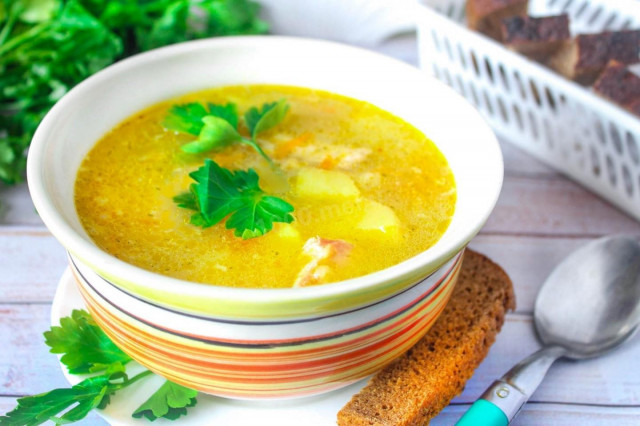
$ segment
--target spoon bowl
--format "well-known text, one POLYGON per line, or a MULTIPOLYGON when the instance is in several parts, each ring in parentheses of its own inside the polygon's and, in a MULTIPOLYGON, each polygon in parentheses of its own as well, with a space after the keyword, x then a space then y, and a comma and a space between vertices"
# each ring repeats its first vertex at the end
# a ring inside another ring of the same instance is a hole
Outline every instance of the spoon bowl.
POLYGON ((566 350, 564 356, 574 359, 583 359, 597 356, 613 348, 634 334, 640 319, 640 244, 631 238, 621 237, 607 237, 595 241, 575 251, 553 270, 537 296, 534 312, 535 326, 540 339, 546 346, 557 345, 566 350))

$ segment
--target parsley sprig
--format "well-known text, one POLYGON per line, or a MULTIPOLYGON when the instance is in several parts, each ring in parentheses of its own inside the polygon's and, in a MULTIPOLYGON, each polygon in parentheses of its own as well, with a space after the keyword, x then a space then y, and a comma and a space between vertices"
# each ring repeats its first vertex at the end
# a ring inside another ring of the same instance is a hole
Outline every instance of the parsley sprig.
POLYGON ((86 311, 74 310, 71 316, 60 319, 60 326, 54 326, 48 331, 44 333, 45 343, 51 348, 50 353, 62 354, 61 361, 71 374, 86 374, 104 371, 116 363, 124 365, 131 361, 130 357, 119 349, 104 333, 97 325, 93 319, 86 311))
POLYGON ((51 391, 33 396, 29 396, 18 399, 18 406, 12 411, 0 418, 0 424, 16 426, 20 425, 31 426, 39 425, 47 421, 52 421, 57 424, 69 423, 81 420, 92 410, 96 408, 103 409, 109 404, 111 395, 117 391, 126 387, 151 374, 148 370, 129 379, 124 370, 85 379, 71 388, 55 389, 51 391))
POLYGON ((289 106, 284 98, 276 102, 263 104, 261 108, 253 107, 244 114, 244 120, 252 138, 246 138, 238 132, 239 118, 236 105, 230 102, 225 105, 209 103, 206 107, 197 102, 173 106, 164 121, 164 126, 168 129, 197 136, 196 140, 181 146, 182 150, 189 153, 201 153, 218 150, 235 143, 243 143, 249 145, 271 164, 271 160, 257 142, 258 134, 279 124, 285 117, 289 106))
MULTIPOLYGON (((119 349, 97 325, 87 311, 73 310, 71 317, 61 318, 61 326, 55 326, 45 333, 45 343, 50 346, 52 353, 63 354, 61 361, 72 374, 103 373, 85 379, 70 388, 61 388, 36 395, 19 398, 17 407, 0 418, 0 425, 23 426, 37 426, 49 420, 57 424, 70 423, 83 419, 93 408, 104 409, 110 402, 113 394, 152 374, 148 369, 130 378, 126 373, 125 365, 132 359, 119 349)), ((172 420, 187 414, 187 408, 195 406, 197 391, 182 386, 166 380, 163 385, 142 404, 131 416, 138 418, 144 417, 152 421, 160 417, 172 420)))
POLYGON ((227 229, 235 229, 234 234, 245 239, 262 236, 273 228, 273 222, 291 223, 294 219, 290 213, 295 209, 289 203, 277 197, 266 194, 259 186, 259 177, 253 169, 231 171, 221 167, 214 161, 206 158, 204 166, 191 173, 190 177, 195 181, 190 187, 190 191, 174 197, 174 201, 180 207, 196 211, 191 217, 191 224, 205 228, 215 225, 228 217, 225 224, 227 229))

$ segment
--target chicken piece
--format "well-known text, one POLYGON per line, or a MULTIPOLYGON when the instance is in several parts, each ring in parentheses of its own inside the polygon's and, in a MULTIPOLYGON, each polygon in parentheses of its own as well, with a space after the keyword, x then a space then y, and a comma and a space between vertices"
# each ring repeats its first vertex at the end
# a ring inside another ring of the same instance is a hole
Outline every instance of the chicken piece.
POLYGON ((304 166, 321 167, 325 164, 330 163, 332 169, 347 171, 351 170, 356 166, 366 160, 372 153, 371 148, 361 147, 357 148, 340 145, 331 142, 317 141, 312 145, 308 145, 298 146, 292 149, 289 155, 281 159, 280 163, 283 168, 287 170, 293 170, 298 169, 304 166))
POLYGON ((368 148, 354 148, 349 150, 345 150, 338 158, 337 164, 337 168, 344 170, 350 170, 356 165, 361 163, 368 158, 372 154, 372 150, 368 148))
POLYGON ((382 183, 382 173, 377 172, 366 171, 368 172, 363 172, 355 174, 354 178, 357 184, 362 188, 372 189, 376 189, 380 187, 382 183))
POLYGON ((346 259, 353 248, 353 245, 343 240, 334 240, 317 237, 313 237, 306 241, 303 247, 303 253, 311 257, 311 260, 302 268, 295 281, 293 287, 304 287, 322 282, 327 275, 331 271, 331 267, 342 262, 346 259))

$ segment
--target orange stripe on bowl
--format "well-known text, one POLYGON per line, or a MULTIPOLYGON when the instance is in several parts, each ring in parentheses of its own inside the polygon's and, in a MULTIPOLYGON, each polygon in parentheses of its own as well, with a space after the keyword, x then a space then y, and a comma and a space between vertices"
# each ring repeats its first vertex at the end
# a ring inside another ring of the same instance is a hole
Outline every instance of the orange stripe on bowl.
MULTIPOLYGON (((342 342, 338 342, 334 344, 321 346, 323 352, 328 354, 332 351, 342 350, 346 346, 354 347, 361 342, 370 342, 373 338, 388 332, 405 322, 409 321, 412 317, 424 311, 423 306, 431 303, 431 300, 437 298, 440 294, 447 286, 443 286, 439 291, 430 298, 420 303, 413 307, 414 311, 398 319, 398 321, 389 324, 382 328, 354 339, 346 339, 342 342)), ((198 350, 197 348, 193 349, 193 342, 187 342, 192 344, 182 345, 176 343, 180 352, 187 352, 191 355, 204 354, 208 359, 212 354, 225 357, 223 356, 230 351, 224 347, 222 352, 218 350, 214 352, 210 344, 198 350)), ((137 327, 133 327, 125 321, 120 321, 120 327, 129 329, 130 332, 137 334, 143 334, 143 340, 154 342, 154 333, 145 333, 137 327)), ((291 358, 295 355, 308 357, 309 354, 318 353, 318 347, 300 350, 286 351, 286 362, 291 362, 291 358)), ((260 357, 264 362, 264 357, 273 351, 267 350, 261 351, 256 351, 246 354, 247 361, 254 363, 256 357, 260 357)), ((166 336, 153 329, 161 336, 162 341, 166 341, 166 336)), ((233 358, 237 360, 239 349, 233 353, 233 358)), ((174 342, 180 339, 174 338, 174 342)), ((278 355, 275 359, 283 356, 278 355)))
POLYGON ((422 303, 417 303, 412 312, 398 317, 395 322, 373 332, 346 341, 324 346, 314 342, 314 347, 293 351, 278 353, 266 358, 270 350, 262 348, 251 353, 245 348, 236 348, 233 353, 228 349, 159 332, 151 333, 139 328, 100 305, 93 295, 79 282, 80 291, 95 319, 113 340, 135 359, 152 370, 178 383, 207 392, 230 397, 288 397, 314 393, 335 388, 363 377, 387 363, 414 344, 432 324, 446 304, 453 285, 446 285, 456 278, 459 268, 457 264, 452 274, 438 291, 422 303), (358 347, 347 355, 336 355, 310 360, 311 356, 320 357, 342 348, 358 347), (264 364, 251 367, 239 362, 254 361, 259 357, 264 364), (384 337, 380 337, 384 332, 396 328, 395 332, 384 337), (432 307, 431 302, 438 299, 437 304, 432 307))
MULTIPOLYGON (((421 298, 425 296, 423 295, 407 304, 401 308, 381 318, 362 325, 334 333, 330 333, 321 335, 307 336, 300 338, 263 340, 257 341, 253 340, 249 341, 245 340, 217 338, 214 339, 209 336, 205 336, 178 331, 144 320, 129 312, 123 311, 118 307, 114 306, 115 309, 119 310, 125 315, 148 325, 152 328, 180 336, 211 342, 215 344, 227 343, 234 344, 269 345, 288 344, 306 342, 316 339, 328 338, 350 333, 359 329, 374 325, 410 309, 414 305, 425 302, 421 298)), ((446 274, 424 294, 429 294, 440 286, 439 292, 446 286, 461 264, 459 257, 446 274)), ((73 271, 77 281, 86 282, 73 271)), ((429 299, 437 297, 437 293, 434 295, 429 295, 429 299)), ((91 288, 91 285, 87 283, 91 288)))

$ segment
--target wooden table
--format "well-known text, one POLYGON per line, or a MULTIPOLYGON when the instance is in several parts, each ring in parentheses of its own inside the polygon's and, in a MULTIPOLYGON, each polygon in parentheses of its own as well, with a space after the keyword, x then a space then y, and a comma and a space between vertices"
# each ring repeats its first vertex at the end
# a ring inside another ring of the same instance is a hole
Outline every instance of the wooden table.
MULTIPOLYGON (((451 425, 492 381, 539 347, 532 324, 532 309, 537 291, 554 266, 574 249, 598 237, 611 234, 625 234, 640 238, 640 224, 576 184, 505 142, 502 143, 506 169, 503 190, 495 210, 480 234, 471 243, 472 248, 488 255, 505 269, 515 284, 518 309, 507 316, 505 325, 489 355, 468 383, 464 392, 433 421, 432 425, 451 425)), ((17 397, 43 392, 58 387, 68 387, 55 358, 44 343, 42 333, 49 328, 50 307, 58 281, 66 266, 65 252, 43 225, 32 206, 26 185, 0 188, 0 199, 7 208, 0 222, 0 341, 4 342, 0 355, 0 414, 13 408, 17 397)), ((640 334, 617 351, 599 359, 576 363, 561 360, 552 367, 546 379, 513 425, 629 425, 640 426, 640 334)), ((381 48, 411 62, 413 58, 410 42, 381 48)), ((80 424, 96 425, 105 424, 95 413, 80 424)))

